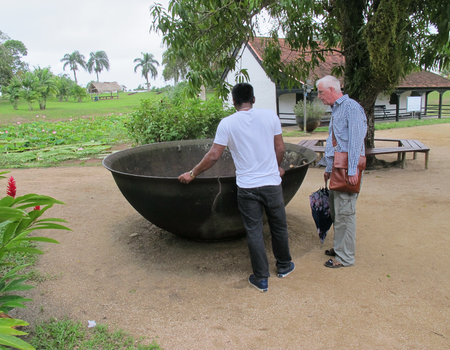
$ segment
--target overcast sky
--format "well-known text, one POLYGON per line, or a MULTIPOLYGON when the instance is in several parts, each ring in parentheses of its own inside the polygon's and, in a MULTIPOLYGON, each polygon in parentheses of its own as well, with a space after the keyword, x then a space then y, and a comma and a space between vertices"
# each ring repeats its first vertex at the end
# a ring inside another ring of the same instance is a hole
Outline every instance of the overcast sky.
MULTIPOLYGON (((149 7, 155 2, 161 3, 166 9, 169 0, 80 0, 76 1, 58 0, 0 0, 0 30, 12 39, 22 41, 27 48, 29 54, 22 60, 30 64, 30 69, 38 65, 42 68, 50 66, 53 74, 68 73, 73 80, 73 72, 67 67, 63 71, 63 63, 59 61, 68 53, 78 50, 88 60, 91 52, 104 50, 108 56, 110 64, 110 71, 103 70, 99 77, 101 82, 109 82, 116 81, 130 89, 134 89, 140 84, 144 85, 145 81, 141 74, 141 69, 135 74, 133 60, 142 56, 141 52, 152 53, 157 61, 161 63, 163 50, 161 36, 153 32, 149 33, 151 22, 149 7)), ((87 73, 80 67, 77 76, 78 83, 83 86, 92 80, 96 81, 96 75, 87 73)), ((163 86, 167 84, 162 78, 162 70, 161 65, 158 70, 158 76, 156 80, 150 80, 151 86, 163 86)))

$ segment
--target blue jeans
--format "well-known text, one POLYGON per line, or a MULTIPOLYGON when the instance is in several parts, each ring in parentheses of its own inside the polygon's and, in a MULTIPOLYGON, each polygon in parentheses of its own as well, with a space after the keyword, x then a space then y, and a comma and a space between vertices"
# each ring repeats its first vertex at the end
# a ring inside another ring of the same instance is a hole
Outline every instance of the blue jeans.
POLYGON ((253 188, 238 188, 237 198, 240 212, 247 234, 247 240, 253 272, 257 280, 270 277, 268 261, 263 236, 263 214, 265 210, 269 225, 272 239, 272 248, 278 270, 282 270, 288 268, 292 259, 289 251, 288 234, 285 208, 281 184, 277 186, 268 186, 253 188))

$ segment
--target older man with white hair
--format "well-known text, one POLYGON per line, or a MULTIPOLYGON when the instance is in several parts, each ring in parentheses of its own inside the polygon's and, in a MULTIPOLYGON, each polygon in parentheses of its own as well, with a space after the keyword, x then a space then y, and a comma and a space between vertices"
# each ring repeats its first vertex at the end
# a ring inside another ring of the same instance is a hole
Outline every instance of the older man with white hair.
MULTIPOLYGON (((332 76, 325 76, 317 81, 318 96, 324 104, 332 107, 332 112, 325 152, 326 167, 324 177, 326 182, 330 179, 334 158, 334 152, 348 152, 348 171, 349 183, 353 185, 357 184, 359 175, 357 168, 360 155, 365 155, 364 141, 367 130, 367 120, 363 108, 357 102, 341 92, 340 83, 338 79, 332 76)), ((356 203, 359 193, 350 193, 330 190, 330 211, 333 222, 334 232, 333 248, 326 250, 324 254, 335 257, 324 263, 325 267, 336 268, 355 265, 356 232, 356 203)))

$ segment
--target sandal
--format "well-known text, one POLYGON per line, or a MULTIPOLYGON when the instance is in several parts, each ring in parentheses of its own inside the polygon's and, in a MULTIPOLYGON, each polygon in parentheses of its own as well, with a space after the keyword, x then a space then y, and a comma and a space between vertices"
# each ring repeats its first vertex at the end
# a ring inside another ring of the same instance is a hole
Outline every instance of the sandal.
POLYGON ((330 259, 326 262, 325 262, 324 266, 330 268, 338 268, 343 267, 343 264, 338 261, 333 259, 330 259))
POLYGON ((330 256, 336 256, 336 254, 333 248, 332 248, 328 250, 325 250, 325 255, 330 256))

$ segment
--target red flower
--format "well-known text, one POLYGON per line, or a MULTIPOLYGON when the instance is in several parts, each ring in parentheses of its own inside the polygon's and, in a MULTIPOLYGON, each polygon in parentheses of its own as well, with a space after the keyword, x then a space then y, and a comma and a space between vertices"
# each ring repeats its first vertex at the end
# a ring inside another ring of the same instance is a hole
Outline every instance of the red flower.
POLYGON ((41 209, 39 205, 37 206, 36 206, 32 209, 35 210, 40 210, 41 209))
POLYGON ((16 194, 16 184, 14 179, 11 175, 8 180, 7 191, 7 195, 12 197, 15 198, 16 194))

